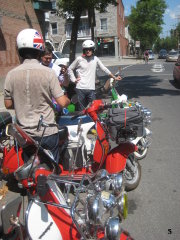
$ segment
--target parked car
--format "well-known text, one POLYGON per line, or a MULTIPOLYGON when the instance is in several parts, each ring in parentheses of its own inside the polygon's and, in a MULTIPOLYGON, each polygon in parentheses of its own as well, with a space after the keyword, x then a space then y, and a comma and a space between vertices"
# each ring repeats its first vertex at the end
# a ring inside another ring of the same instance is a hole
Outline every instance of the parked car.
POLYGON ((149 54, 149 60, 154 60, 154 54, 152 50, 148 50, 149 54))
POLYGON ((158 58, 161 59, 166 59, 167 54, 167 50, 166 49, 162 49, 159 51, 158 58))
POLYGON ((179 55, 178 59, 174 66, 173 73, 173 75, 174 81, 178 83, 179 85, 180 83, 180 55, 179 55))
POLYGON ((179 54, 179 52, 174 50, 172 50, 167 54, 166 58, 166 62, 176 62, 178 58, 179 54))
POLYGON ((52 62, 58 65, 62 64, 68 66, 69 64, 69 55, 68 54, 64 54, 58 51, 53 51, 53 57, 52 62))

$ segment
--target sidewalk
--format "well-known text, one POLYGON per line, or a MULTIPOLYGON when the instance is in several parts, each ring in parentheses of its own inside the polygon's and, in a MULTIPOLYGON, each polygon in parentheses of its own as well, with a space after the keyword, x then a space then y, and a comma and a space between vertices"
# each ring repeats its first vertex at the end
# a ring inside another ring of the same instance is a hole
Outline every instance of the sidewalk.
POLYGON ((132 56, 124 56, 123 58, 107 57, 99 57, 99 58, 103 63, 104 65, 108 67, 109 66, 127 65, 140 64, 144 63, 143 62, 143 59, 137 59, 136 57, 132 56))

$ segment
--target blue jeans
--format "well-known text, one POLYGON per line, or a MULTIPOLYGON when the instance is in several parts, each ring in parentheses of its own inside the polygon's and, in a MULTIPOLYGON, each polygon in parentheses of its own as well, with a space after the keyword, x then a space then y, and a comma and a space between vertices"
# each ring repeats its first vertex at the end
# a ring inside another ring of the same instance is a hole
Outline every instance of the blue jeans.
MULTIPOLYGON (((45 149, 50 150, 53 155, 54 159, 58 164, 60 159, 59 146, 59 134, 57 134, 59 133, 48 136, 43 137, 41 144, 41 147, 45 149)), ((40 141, 40 137, 34 137, 35 140, 39 142, 40 141)))
POLYGON ((76 89, 76 92, 78 96, 78 100, 79 110, 83 110, 89 103, 96 99, 95 92, 95 90, 90 90, 80 89, 76 89))

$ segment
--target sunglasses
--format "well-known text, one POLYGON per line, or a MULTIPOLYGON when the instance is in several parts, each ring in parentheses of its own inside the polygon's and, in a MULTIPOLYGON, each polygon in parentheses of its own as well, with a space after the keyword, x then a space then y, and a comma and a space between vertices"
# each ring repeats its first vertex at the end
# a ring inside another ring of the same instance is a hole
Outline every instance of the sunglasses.
POLYGON ((93 49, 91 48, 86 48, 85 51, 93 51, 93 49))

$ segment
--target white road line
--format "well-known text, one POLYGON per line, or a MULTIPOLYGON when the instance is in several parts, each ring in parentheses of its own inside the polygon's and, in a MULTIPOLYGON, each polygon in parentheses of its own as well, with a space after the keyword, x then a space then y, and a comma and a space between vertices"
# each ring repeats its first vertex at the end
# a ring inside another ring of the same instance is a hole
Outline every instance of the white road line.
MULTIPOLYGON (((128 75, 124 76, 124 78, 127 77, 133 77, 131 76, 135 77, 142 76, 147 76, 143 74, 141 75, 128 75)), ((172 74, 166 74, 163 73, 157 75, 163 76, 172 76, 172 74)), ((158 76, 156 75, 158 74, 154 74, 154 75, 151 76, 158 76)))
POLYGON ((156 63, 152 66, 151 71, 157 73, 165 71, 165 69, 162 63, 156 63))
MULTIPOLYGON (((129 67, 136 65, 137 64, 131 64, 133 65, 129 65, 119 69, 121 69, 121 71, 129 67)), ((119 74, 119 71, 115 74, 115 75, 119 74)))

